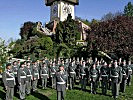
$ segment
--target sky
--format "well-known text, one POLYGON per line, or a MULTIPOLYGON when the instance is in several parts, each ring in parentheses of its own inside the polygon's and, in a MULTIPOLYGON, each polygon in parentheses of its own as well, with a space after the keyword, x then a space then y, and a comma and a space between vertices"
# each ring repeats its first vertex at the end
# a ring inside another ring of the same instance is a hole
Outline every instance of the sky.
MULTIPOLYGON (((45 5, 44 0, 0 0, 0 37, 5 40, 7 41, 8 39, 12 38, 15 40, 19 38, 20 38, 19 33, 20 33, 20 29, 24 23, 25 22, 30 21, 35 22, 40 21, 43 23, 49 22, 50 20, 50 8, 46 6, 45 5)), ((79 5, 75 7, 75 15, 82 18, 83 19, 88 19, 90 22, 92 18, 97 19, 99 19, 100 20, 102 16, 110 12, 114 13, 120 11, 122 12, 124 8, 125 4, 126 6, 128 2, 132 2, 133 4, 133 0, 79 0, 79 5)))

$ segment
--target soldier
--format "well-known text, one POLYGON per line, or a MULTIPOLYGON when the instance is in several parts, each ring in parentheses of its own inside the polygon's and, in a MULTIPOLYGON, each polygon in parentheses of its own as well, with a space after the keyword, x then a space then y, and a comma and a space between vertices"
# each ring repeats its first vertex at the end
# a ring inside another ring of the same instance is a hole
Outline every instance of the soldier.
POLYGON ((46 56, 44 60, 48 67, 49 64, 49 61, 47 57, 46 56))
POLYGON ((33 92, 37 91, 37 86, 39 77, 39 73, 36 61, 33 61, 32 70, 33 82, 32 86, 33 92))
POLYGON ((25 60, 24 62, 24 66, 26 67, 27 66, 27 62, 25 60))
POLYGON ((80 63, 79 58, 78 56, 76 63, 76 69, 75 70, 76 74, 76 78, 79 79, 80 75, 80 63))
POLYGON ((130 67, 132 67, 130 59, 128 62, 127 73, 127 79, 128 77, 127 81, 127 85, 130 86, 131 85, 132 75, 132 68, 130 67))
POLYGON ((74 64, 74 60, 69 66, 68 69, 69 77, 70 89, 73 89, 76 76, 75 69, 76 69, 76 65, 74 64))
POLYGON ((96 64, 96 68, 98 71, 98 75, 99 75, 97 79, 97 87, 99 88, 101 86, 100 77, 101 70, 102 64, 101 66, 99 61, 97 61, 96 64))
POLYGON ((42 88, 44 89, 45 88, 46 90, 47 84, 47 79, 49 78, 49 74, 48 71, 49 73, 47 65, 44 63, 43 63, 41 68, 40 73, 42 84, 42 88))
MULTIPOLYGON (((40 60, 37 60, 36 63, 39 73, 40 73, 41 65, 40 60)), ((41 78, 38 79, 37 87, 39 87, 40 84, 41 86, 41 78)), ((41 77, 40 75, 39 77, 41 77)))
POLYGON ((122 81, 120 85, 120 90, 123 94, 125 92, 127 79, 127 69, 126 60, 124 60, 122 64, 122 81))
POLYGON ((17 65, 17 61, 14 61, 13 64, 12 69, 15 76, 15 80, 16 84, 14 90, 14 91, 16 94, 19 89, 18 86, 19 85, 18 82, 17 74, 19 66, 17 65))
MULTIPOLYGON (((68 60, 67 58, 65 62, 62 60, 61 64, 64 65, 64 68, 68 76, 69 70, 68 72, 69 67, 68 69, 70 63, 72 62, 69 62, 69 58, 68 60)), ((67 90, 69 86, 69 80, 67 76, 66 87, 67 90)))
POLYGON ((20 67, 20 60, 18 60, 17 63, 18 67, 20 67))
POLYGON ((106 95, 107 91, 108 81, 108 76, 109 72, 108 67, 106 62, 105 61, 103 66, 102 66, 100 71, 101 73, 100 72, 101 76, 100 74, 101 78, 102 90, 102 94, 106 95))
POLYGON ((67 71, 69 66, 69 62, 68 59, 66 59, 64 64, 65 70, 66 71, 67 71))
POLYGON ((58 69, 61 63, 60 60, 58 60, 56 65, 57 67, 58 69))
POLYGON ((112 94, 114 98, 114 99, 118 98, 119 92, 119 85, 121 77, 121 72, 118 66, 117 61, 115 61, 113 65, 110 69, 110 80, 112 83, 112 94))
POLYGON ((56 79, 55 74, 57 70, 57 68, 55 64, 55 62, 53 62, 51 67, 50 68, 50 73, 52 84, 52 88, 56 88, 56 79))
POLYGON ((27 63, 27 66, 25 67, 26 77, 26 93, 28 96, 31 92, 31 87, 32 77, 32 73, 31 64, 29 60, 27 63))
POLYGON ((2 76, 4 84, 6 91, 6 100, 13 100, 14 92, 15 81, 15 77, 11 69, 11 64, 7 64, 6 66, 6 70, 4 71, 2 76))
POLYGON ((122 62, 122 58, 119 58, 118 65, 119 66, 121 66, 122 62))
POLYGON ((89 72, 90 76, 91 88, 91 93, 96 94, 97 85, 98 71, 96 68, 96 64, 95 63, 91 65, 93 66, 90 68, 90 74, 89 72))
POLYGON ((108 66, 109 73, 108 84, 108 88, 110 91, 111 87, 111 83, 110 76, 110 72, 113 62, 110 62, 108 66))
POLYGON ((59 71, 57 72, 56 73, 56 77, 57 91, 57 100, 64 100, 65 93, 66 89, 66 85, 67 75, 66 71, 64 70, 64 66, 60 65, 59 67, 59 71))
POLYGON ((25 95, 26 83, 26 78, 25 67, 24 62, 22 62, 18 71, 18 76, 19 90, 19 95, 21 100, 25 99, 25 95))
POLYGON ((84 90, 86 89, 86 85, 87 81, 86 83, 87 78, 85 70, 87 67, 85 64, 86 64, 84 60, 83 63, 80 69, 80 73, 81 85, 81 89, 84 90))

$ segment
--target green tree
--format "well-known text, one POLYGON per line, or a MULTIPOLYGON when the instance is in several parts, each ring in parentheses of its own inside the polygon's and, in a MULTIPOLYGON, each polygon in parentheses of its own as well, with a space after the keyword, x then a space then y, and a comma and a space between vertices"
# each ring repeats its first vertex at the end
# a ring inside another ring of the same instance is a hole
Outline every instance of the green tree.
POLYGON ((53 56, 53 42, 51 38, 46 36, 41 38, 40 38, 36 36, 35 36, 31 38, 26 41, 22 41, 20 40, 16 41, 16 43, 13 50, 11 51, 14 52, 14 55, 19 58, 24 58, 24 56, 32 56, 32 58, 41 58, 45 56, 53 56))
POLYGON ((68 16, 67 20, 63 22, 59 22, 59 24, 57 26, 56 31, 55 42, 58 43, 64 43, 68 45, 70 48, 71 45, 75 45, 76 44, 76 40, 79 40, 80 39, 79 34, 80 36, 79 23, 77 21, 73 20, 71 15, 68 15, 68 16))
POLYGON ((124 13, 126 16, 133 17, 133 4, 131 2, 127 2, 129 3, 125 6, 124 11, 124 13))
POLYGON ((0 66, 6 62, 8 55, 8 49, 6 45, 5 46, 5 41, 0 38, 0 66))
POLYGON ((27 40, 32 36, 33 36, 32 32, 35 25, 35 24, 36 23, 32 22, 28 21, 30 22, 25 22, 24 24, 20 29, 20 33, 21 39, 27 40))

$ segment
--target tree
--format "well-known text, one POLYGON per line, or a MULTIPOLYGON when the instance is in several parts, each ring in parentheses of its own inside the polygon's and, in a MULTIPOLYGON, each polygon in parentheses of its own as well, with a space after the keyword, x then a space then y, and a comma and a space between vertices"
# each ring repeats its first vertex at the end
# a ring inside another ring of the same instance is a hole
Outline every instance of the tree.
POLYGON ((119 56, 128 57, 132 55, 133 55, 133 19, 131 17, 123 16, 117 16, 116 18, 109 20, 101 22, 100 22, 97 24, 93 24, 91 27, 92 29, 89 35, 88 40, 89 43, 87 43, 91 45, 88 47, 92 49, 91 50, 95 49, 98 50, 103 51, 107 53, 111 53, 111 52, 115 53, 119 56))
POLYGON ((47 37, 38 38, 40 37, 35 36, 31 38, 26 41, 22 41, 20 40, 16 41, 16 43, 13 50, 11 51, 14 52, 14 56, 20 58, 24 58, 26 56, 32 56, 32 58, 41 58, 45 56, 53 56, 53 42, 51 38, 46 36, 47 37))
POLYGON ((126 16, 133 17, 133 4, 131 2, 127 2, 129 3, 125 6, 124 11, 124 13, 126 16))
POLYGON ((56 31, 55 42, 58 43, 64 43, 69 45, 67 46, 75 45, 76 44, 76 40, 80 39, 79 38, 80 32, 79 28, 80 30, 79 25, 79 23, 77 21, 73 20, 71 15, 68 15, 68 16, 67 20, 63 22, 59 22, 59 24, 57 26, 56 31))
POLYGON ((27 40, 31 37, 29 36, 33 36, 32 33, 33 29, 35 25, 35 24, 36 23, 32 22, 28 21, 30 22, 25 22, 24 24, 20 29, 20 33, 21 39, 27 40))
POLYGON ((5 46, 5 41, 0 38, 0 66, 6 62, 8 55, 8 50, 6 44, 5 46))
POLYGON ((76 16, 75 19, 76 20, 82 21, 83 23, 89 26, 90 26, 91 22, 88 21, 88 19, 83 19, 79 17, 76 16))
POLYGON ((101 21, 102 20, 103 21, 110 20, 114 18, 114 14, 110 12, 106 14, 102 17, 101 21))
POLYGON ((123 16, 123 13, 118 11, 119 12, 113 13, 110 12, 106 14, 101 18, 101 22, 102 21, 112 20, 118 16, 123 16))

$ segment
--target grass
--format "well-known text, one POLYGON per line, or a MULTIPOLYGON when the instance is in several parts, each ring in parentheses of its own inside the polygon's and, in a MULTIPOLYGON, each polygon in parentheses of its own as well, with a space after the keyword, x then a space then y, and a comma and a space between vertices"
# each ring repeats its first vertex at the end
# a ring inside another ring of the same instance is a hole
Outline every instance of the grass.
MULTIPOLYGON (((90 94, 90 88, 91 87, 87 86, 87 91, 85 92, 86 91, 82 91, 81 92, 80 87, 79 85, 76 85, 74 90, 67 90, 65 100, 113 100, 113 98, 111 98, 111 91, 108 90, 107 94, 106 96, 101 94, 101 89, 99 89, 98 88, 97 93, 96 95, 90 94)), ((56 95, 56 90, 50 89, 52 88, 47 88, 46 90, 38 89, 38 92, 33 94, 26 97, 26 100, 56 100, 57 96, 56 95)), ((120 93, 120 95, 118 99, 119 100, 133 100, 133 78, 132 81, 132 85, 128 87, 127 85, 126 92, 124 93, 120 93)), ((0 86, 0 100, 4 100, 5 96, 5 93, 2 86, 0 86)), ((19 100, 19 95, 15 96, 14 95, 14 100, 19 100)))

